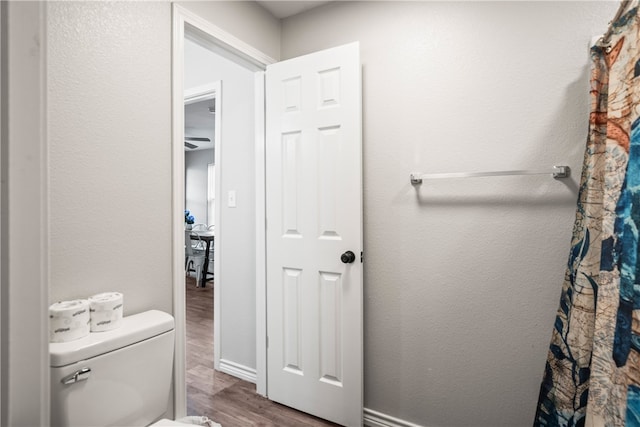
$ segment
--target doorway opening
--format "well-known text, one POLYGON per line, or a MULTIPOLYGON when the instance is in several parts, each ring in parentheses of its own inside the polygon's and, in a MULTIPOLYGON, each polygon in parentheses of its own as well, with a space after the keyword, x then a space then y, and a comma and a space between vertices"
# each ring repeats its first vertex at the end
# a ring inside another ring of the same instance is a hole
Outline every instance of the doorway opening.
MULTIPOLYGON (((215 191, 205 200, 201 199, 202 207, 193 222, 214 226, 213 263, 213 282, 206 282, 205 291, 213 285, 213 298, 208 297, 207 303, 213 303, 213 322, 206 320, 204 326, 196 321, 197 328, 213 329, 214 346, 205 344, 207 352, 214 351, 214 366, 209 373, 221 372, 257 384, 257 392, 263 396, 267 391, 259 385, 265 381, 262 358, 266 358, 265 344, 259 343, 267 334, 255 326, 264 322, 264 306, 260 313, 257 290, 264 282, 264 274, 258 266, 264 264, 264 243, 260 244, 260 235, 264 236, 264 184, 263 167, 256 168, 263 160, 263 135, 263 88, 259 75, 267 63, 250 59, 250 55, 238 53, 229 35, 178 5, 174 5, 174 52, 173 73, 174 99, 173 172, 174 216, 182 218, 184 208, 191 208, 185 163, 200 147, 185 153, 184 142, 196 145, 209 141, 184 138, 208 138, 213 140, 213 161, 202 161, 202 175, 206 177, 209 189, 214 180, 215 191), (215 137, 191 134, 186 117, 175 101, 185 99, 187 108, 212 99, 216 105, 204 105, 215 110, 215 137), (205 89, 216 85, 209 94, 205 89), (215 212, 211 223, 211 209, 215 212)), ((187 390, 195 391, 187 381, 188 316, 186 300, 194 288, 184 272, 184 225, 174 220, 174 316, 176 320, 175 403, 175 417, 187 416, 187 390)), ((214 388, 224 384, 221 380, 214 388)))
POLYGON ((213 310, 214 295, 219 289, 214 283, 217 261, 215 246, 215 225, 219 217, 219 210, 215 209, 215 195, 220 192, 216 187, 216 169, 215 164, 217 159, 216 152, 220 152, 221 140, 221 81, 216 81, 211 83, 187 89, 184 98, 184 195, 185 217, 192 223, 185 226, 191 229, 190 238, 184 243, 191 245, 200 256, 187 260, 186 279, 186 290, 195 289, 186 295, 187 306, 191 308, 187 313, 187 330, 188 342, 205 342, 206 346, 198 349, 198 362, 189 356, 194 352, 192 347, 187 348, 187 370, 197 369, 200 359, 210 361, 211 369, 219 364, 219 347, 219 329, 219 321, 214 321, 213 310))

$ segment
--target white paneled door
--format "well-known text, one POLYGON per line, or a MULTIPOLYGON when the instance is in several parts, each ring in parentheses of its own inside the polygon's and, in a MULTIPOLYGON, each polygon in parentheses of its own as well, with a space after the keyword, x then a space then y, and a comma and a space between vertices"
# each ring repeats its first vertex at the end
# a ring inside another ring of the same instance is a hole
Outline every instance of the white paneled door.
POLYGON ((266 72, 266 119, 267 313, 268 348, 267 357, 267 394, 270 399, 343 425, 361 427, 363 403, 363 273, 361 253, 363 245, 362 223, 361 71, 358 42, 269 65, 266 72))

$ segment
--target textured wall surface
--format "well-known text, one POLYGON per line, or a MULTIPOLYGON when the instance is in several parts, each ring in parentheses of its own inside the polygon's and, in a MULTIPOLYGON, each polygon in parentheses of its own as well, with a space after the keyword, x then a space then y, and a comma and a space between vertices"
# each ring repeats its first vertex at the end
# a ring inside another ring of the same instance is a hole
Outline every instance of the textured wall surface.
POLYGON ((588 121, 588 47, 591 37, 604 31, 617 6, 615 2, 336 2, 282 21, 282 59, 360 40, 363 66, 365 265, 365 407, 425 426, 531 426, 567 259, 588 121), (410 172, 455 172, 545 168, 565 163, 574 169, 571 180, 555 181, 549 177, 506 177, 426 182, 416 190, 409 183, 410 172))
POLYGON ((123 293, 125 316, 152 308, 172 312, 171 237, 171 5, 165 2, 48 2, 48 120, 50 159, 50 251, 51 269, 50 302, 90 296, 99 292, 116 290, 123 293))

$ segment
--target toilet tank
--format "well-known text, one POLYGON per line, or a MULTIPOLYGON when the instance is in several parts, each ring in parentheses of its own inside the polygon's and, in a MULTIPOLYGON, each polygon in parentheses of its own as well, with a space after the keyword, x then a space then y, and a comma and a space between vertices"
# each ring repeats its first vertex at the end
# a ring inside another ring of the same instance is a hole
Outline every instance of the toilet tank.
POLYGON ((167 410, 172 379, 174 347, 174 318, 163 311, 153 310, 124 317, 122 326, 114 330, 92 333, 86 337, 66 343, 50 343, 51 389, 51 425, 87 427, 94 426, 146 426, 161 417, 167 410))

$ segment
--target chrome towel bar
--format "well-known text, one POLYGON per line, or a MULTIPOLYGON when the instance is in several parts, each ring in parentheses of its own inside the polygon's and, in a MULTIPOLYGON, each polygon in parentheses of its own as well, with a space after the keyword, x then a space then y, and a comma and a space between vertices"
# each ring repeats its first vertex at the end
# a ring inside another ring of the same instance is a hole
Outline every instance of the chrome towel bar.
POLYGON ((569 166, 553 166, 553 168, 545 170, 516 170, 500 171, 478 172, 445 173, 430 174, 412 173, 410 176, 411 185, 421 185, 424 179, 435 179, 458 178, 471 178, 497 176, 524 175, 541 175, 550 174, 554 179, 566 178, 570 176, 570 170, 569 166))

